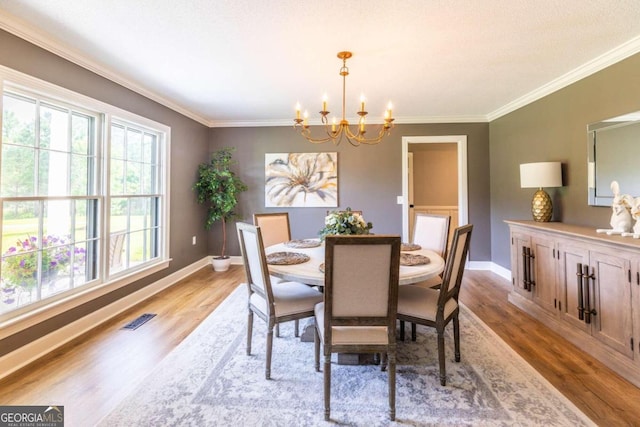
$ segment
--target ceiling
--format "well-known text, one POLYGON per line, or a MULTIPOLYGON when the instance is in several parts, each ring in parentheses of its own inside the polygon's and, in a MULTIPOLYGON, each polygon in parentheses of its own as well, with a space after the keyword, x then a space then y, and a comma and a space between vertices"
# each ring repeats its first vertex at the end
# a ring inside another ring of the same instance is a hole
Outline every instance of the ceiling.
POLYGON ((342 63, 336 56, 339 51, 352 50, 347 81, 347 119, 355 117, 361 94, 365 95, 371 123, 381 116, 390 99, 396 123, 489 121, 607 66, 640 51, 640 0, 318 0, 312 1, 290 0, 134 0, 0 0, 0 27, 135 90, 209 126, 251 126, 292 125, 296 101, 309 110, 313 125, 324 93, 328 95, 328 109, 341 116, 342 79, 338 73, 342 63))

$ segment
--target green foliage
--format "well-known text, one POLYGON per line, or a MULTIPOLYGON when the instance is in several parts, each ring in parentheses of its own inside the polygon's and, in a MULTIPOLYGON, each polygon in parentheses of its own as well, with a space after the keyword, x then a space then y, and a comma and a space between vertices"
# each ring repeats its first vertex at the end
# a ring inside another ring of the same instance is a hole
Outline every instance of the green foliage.
POLYGON ((199 165, 197 180, 193 187, 197 194, 197 199, 199 203, 208 205, 207 218, 204 226, 208 231, 217 220, 223 220, 223 233, 222 256, 224 256, 226 245, 226 234, 225 225, 226 221, 237 217, 235 210, 238 203, 238 195, 249 188, 239 179, 231 169, 232 165, 237 164, 232 159, 233 148, 224 148, 213 153, 210 161, 199 165))
POLYGON ((328 214, 325 218, 325 226, 319 233, 320 239, 323 240, 328 235, 354 235, 369 234, 369 231, 373 226, 371 222, 366 222, 360 213, 353 212, 350 207, 343 211, 334 211, 328 214))

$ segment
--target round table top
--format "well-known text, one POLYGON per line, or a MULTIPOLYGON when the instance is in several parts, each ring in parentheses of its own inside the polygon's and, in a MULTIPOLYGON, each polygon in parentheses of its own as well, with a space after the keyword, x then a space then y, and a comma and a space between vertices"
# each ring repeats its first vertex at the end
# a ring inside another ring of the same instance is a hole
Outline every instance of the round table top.
MULTIPOLYGON (((318 247, 310 248, 293 248, 281 243, 266 248, 265 251, 268 255, 275 252, 293 252, 306 254, 310 257, 309 261, 300 264, 288 265, 268 265, 270 274, 279 278, 290 281, 295 281, 315 286, 324 286, 324 274, 320 269, 320 264, 325 263, 324 243, 318 247)), ((435 276, 444 270, 444 259, 434 251, 423 249, 406 252, 407 253, 426 256, 431 260, 428 264, 409 266, 400 265, 399 280, 399 285, 405 285, 420 282, 435 276)))

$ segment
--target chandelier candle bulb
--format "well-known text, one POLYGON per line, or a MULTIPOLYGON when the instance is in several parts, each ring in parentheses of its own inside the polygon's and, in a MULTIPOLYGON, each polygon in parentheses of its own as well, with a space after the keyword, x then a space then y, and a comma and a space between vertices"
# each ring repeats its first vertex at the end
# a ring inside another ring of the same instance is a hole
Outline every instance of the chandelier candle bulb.
POLYGON ((365 110, 365 99, 364 95, 361 95, 360 99, 361 105, 361 111, 364 112, 365 110))
POLYGON ((334 116, 332 119, 332 132, 335 132, 336 130, 336 119, 334 116))
POLYGON ((299 120, 300 118, 300 107, 301 109, 299 102, 296 105, 296 119, 299 120))
POLYGON ((323 97, 322 108, 322 112, 327 112, 327 97, 326 93, 323 97))

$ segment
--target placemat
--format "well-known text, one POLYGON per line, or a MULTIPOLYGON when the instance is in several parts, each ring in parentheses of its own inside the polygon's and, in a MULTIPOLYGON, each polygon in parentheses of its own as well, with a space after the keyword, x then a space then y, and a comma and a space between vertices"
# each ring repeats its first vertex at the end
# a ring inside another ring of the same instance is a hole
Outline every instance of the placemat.
POLYGON ((277 252, 269 254, 266 256, 268 264, 277 265, 290 265, 303 263, 309 261, 310 257, 305 254, 293 252, 277 252))
POLYGON ((411 251, 420 250, 422 247, 420 245, 413 243, 402 243, 401 246, 401 251, 411 251))
POLYGON ((400 264, 406 266, 410 266, 423 265, 427 264, 431 261, 428 257, 421 255, 405 253, 400 253, 400 264))
POLYGON ((320 241, 316 239, 301 239, 297 240, 291 240, 284 243, 285 246, 293 248, 310 248, 317 247, 321 245, 320 241))

